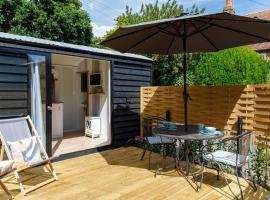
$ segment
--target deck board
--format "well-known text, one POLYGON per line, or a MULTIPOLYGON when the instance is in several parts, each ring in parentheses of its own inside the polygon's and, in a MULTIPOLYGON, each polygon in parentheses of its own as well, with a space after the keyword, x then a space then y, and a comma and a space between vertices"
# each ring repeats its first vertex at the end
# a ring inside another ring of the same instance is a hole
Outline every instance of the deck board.
MULTIPOLYGON (((208 169, 205 173, 204 183, 202 189, 197 193, 186 180, 173 171, 167 171, 165 174, 159 175, 154 179, 154 170, 148 170, 148 155, 147 153, 144 160, 140 162, 141 149, 131 147, 125 148, 121 148, 115 149, 79 157, 58 162, 54 164, 59 180, 33 192, 24 197, 20 193, 18 186, 12 176, 5 179, 7 185, 16 199, 30 200, 34 199, 43 200, 87 200, 91 199, 109 200, 118 199, 125 200, 140 199, 144 200, 147 199, 161 200, 180 199, 221 200, 233 199, 223 178, 221 177, 220 181, 216 181, 216 173, 208 169)), ((48 178, 46 170, 42 168, 37 168, 30 171, 37 175, 31 175, 31 173, 23 173, 23 179, 27 185, 32 185, 48 178)), ((259 187, 258 191, 254 193, 247 183, 242 180, 246 199, 263 199, 270 193, 259 187)), ((152 167, 155 168, 161 159, 158 154, 153 154, 152 167)), ((231 186, 236 193, 240 194, 237 187, 235 177, 231 176, 232 178, 231 186)), ((0 199, 6 199, 5 194, 0 190, 0 199)), ((167 163, 171 162, 168 158, 167 163)))

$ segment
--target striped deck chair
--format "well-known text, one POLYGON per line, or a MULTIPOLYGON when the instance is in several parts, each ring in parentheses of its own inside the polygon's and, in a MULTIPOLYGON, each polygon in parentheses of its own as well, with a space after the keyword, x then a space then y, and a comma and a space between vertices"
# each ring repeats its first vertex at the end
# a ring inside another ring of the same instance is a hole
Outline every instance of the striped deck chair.
POLYGON ((52 158, 49 158, 43 146, 43 145, 30 117, 26 116, 17 118, 5 119, 0 120, 0 137, 2 145, 1 154, 1 158, 4 152, 5 152, 9 160, 13 160, 15 167, 14 173, 20 187, 21 192, 25 195, 30 192, 39 188, 56 180, 57 180, 57 176, 54 170, 53 166, 51 162, 52 158), (20 176, 20 172, 24 171, 31 168, 37 167, 42 165, 46 166, 51 174, 52 178, 36 185, 26 189, 21 180, 20 176))
POLYGON ((14 166, 14 162, 11 160, 3 160, 5 161, 0 161, 0 187, 2 187, 2 188, 7 195, 9 200, 13 199, 13 197, 7 188, 4 184, 2 180, 4 177, 11 173, 15 170, 14 166))

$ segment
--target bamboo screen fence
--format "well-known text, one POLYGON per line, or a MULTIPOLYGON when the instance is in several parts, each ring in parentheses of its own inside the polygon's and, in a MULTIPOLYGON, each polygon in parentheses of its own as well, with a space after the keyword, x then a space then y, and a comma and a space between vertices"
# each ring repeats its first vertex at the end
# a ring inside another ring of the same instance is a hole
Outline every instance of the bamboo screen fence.
MULTIPOLYGON (((208 126, 213 126, 219 128, 224 129, 227 134, 236 134, 237 120, 238 116, 242 116, 244 120, 244 124, 243 128, 246 130, 254 130, 257 143, 261 146, 270 147, 270 85, 246 85, 244 86, 193 86, 189 87, 189 91, 191 98, 188 104, 188 120, 189 124, 203 123, 208 126)), ((141 119, 146 115, 151 115, 165 118, 166 111, 170 111, 171 115, 171 121, 178 123, 183 123, 184 117, 183 96, 182 98, 183 88, 178 86, 161 86, 157 87, 141 87, 141 119)))

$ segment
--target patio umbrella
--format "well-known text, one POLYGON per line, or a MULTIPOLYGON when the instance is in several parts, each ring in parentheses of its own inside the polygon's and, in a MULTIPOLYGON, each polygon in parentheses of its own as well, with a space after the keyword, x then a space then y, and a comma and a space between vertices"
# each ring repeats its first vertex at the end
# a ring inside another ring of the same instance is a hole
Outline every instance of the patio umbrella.
POLYGON ((184 83, 183 95, 184 97, 184 119, 185 129, 187 132, 188 116, 187 108, 189 93, 188 95, 187 81, 187 77, 186 73, 187 69, 187 53, 204 52, 212 52, 234 47, 270 41, 270 21, 263 20, 236 15, 224 12, 222 13, 208 14, 186 15, 173 18, 154 21, 121 27, 114 32, 111 36, 106 39, 103 43, 105 45, 121 52, 138 53, 145 53, 165 55, 184 53, 183 63, 184 83))

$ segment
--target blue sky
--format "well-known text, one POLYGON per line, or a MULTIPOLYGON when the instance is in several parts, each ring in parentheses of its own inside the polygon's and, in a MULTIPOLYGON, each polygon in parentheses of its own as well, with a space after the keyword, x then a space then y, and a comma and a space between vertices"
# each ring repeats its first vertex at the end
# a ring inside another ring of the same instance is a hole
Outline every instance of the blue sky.
MULTIPOLYGON (((156 0, 82 0, 83 7, 89 14, 91 18, 95 36, 102 36, 105 32, 113 27, 115 22, 114 19, 123 12, 125 11, 126 4, 133 8, 133 10, 139 10, 142 3, 155 3, 156 0)), ((237 14, 243 15, 248 13, 257 12, 257 11, 270 9, 270 0, 234 0, 234 7, 237 14)), ((177 0, 178 3, 184 6, 184 8, 190 8, 194 3, 200 8, 206 8, 206 13, 218 12, 222 11, 225 4, 226 0, 177 0)), ((160 5, 167 0, 159 0, 160 5)))

